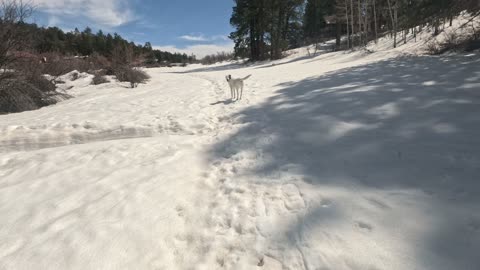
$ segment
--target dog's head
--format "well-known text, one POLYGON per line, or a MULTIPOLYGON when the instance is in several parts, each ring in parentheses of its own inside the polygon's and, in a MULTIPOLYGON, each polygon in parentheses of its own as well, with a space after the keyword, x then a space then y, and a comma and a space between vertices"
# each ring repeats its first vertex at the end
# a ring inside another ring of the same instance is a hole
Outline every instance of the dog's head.
POLYGON ((232 76, 231 75, 227 75, 226 78, 227 82, 229 82, 232 78, 232 76))

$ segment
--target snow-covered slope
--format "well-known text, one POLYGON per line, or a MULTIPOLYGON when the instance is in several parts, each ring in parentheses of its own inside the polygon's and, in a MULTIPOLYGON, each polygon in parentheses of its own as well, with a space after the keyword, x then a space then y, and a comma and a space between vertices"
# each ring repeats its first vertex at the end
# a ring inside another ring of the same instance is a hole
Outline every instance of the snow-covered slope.
POLYGON ((373 54, 362 51, 330 53, 311 58, 302 49, 282 60, 247 66, 232 64, 165 69, 150 69, 151 81, 134 90, 115 82, 98 86, 89 85, 90 76, 82 76, 78 81, 66 83, 73 98, 42 110, 0 116, 0 269, 382 269, 478 269, 480 244, 480 56, 476 54, 433 57, 406 55, 400 48, 396 50, 378 49, 373 54), (230 102, 226 74, 241 77, 251 74, 242 101, 230 102))

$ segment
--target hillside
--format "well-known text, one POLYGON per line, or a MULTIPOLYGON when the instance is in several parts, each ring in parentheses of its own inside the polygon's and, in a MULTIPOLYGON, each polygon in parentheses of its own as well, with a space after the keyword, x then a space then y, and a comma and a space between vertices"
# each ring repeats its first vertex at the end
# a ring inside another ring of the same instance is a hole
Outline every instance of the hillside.
POLYGON ((308 56, 307 47, 291 51, 285 59, 248 65, 231 62, 210 66, 192 65, 186 68, 148 69, 151 81, 134 89, 115 81, 97 86, 90 85, 91 75, 83 74, 74 82, 65 74, 65 89, 73 98, 39 110, 0 116, 0 269, 388 269, 475 270, 480 264, 480 186, 478 179, 480 172, 480 53, 476 52, 429 56, 424 54, 425 42, 409 40, 407 44, 391 50, 391 40, 386 37, 364 50, 330 53, 323 51, 314 57, 308 56), (244 100, 232 102, 225 77, 229 74, 236 78, 253 75, 245 82, 244 100))

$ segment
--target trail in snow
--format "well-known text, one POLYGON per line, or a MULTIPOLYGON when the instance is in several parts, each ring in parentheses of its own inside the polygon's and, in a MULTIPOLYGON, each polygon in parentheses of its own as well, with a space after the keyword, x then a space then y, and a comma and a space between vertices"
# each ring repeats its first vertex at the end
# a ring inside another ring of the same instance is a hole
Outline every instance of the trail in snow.
POLYGON ((90 86, 88 76, 81 77, 70 91, 76 98, 36 111, 0 116, 0 269, 354 269, 476 269, 480 262, 476 251, 480 249, 480 186, 478 182, 480 163, 479 137, 480 74, 478 54, 435 57, 395 57, 398 53, 388 51, 366 54, 362 52, 322 54, 314 58, 306 57, 299 49, 297 54, 275 62, 248 66, 234 65, 149 70, 152 81, 132 91, 115 82, 100 86, 90 86), (241 77, 252 74, 246 85, 243 101, 235 102, 229 100, 225 74, 241 77))
MULTIPOLYGON (((336 269, 401 269, 418 267, 428 269, 474 269, 479 263, 475 253, 480 239, 480 233, 474 226, 479 220, 478 182, 479 168, 477 119, 473 114, 480 102, 477 91, 479 84, 478 55, 441 57, 405 57, 364 64, 365 58, 359 58, 358 66, 317 77, 309 77, 309 65, 301 71, 308 75, 302 81, 284 82, 291 73, 291 67, 275 65, 256 75, 268 89, 276 90, 273 95, 269 92, 262 103, 238 111, 232 116, 242 120, 209 151, 213 165, 205 183, 211 194, 195 211, 204 221, 196 223, 192 231, 197 231, 199 227, 215 229, 217 237, 203 238, 189 244, 193 251, 205 246, 216 251, 202 253, 196 264, 210 265, 219 260, 219 265, 228 269, 252 267, 256 262, 269 269, 314 269, 321 267, 336 269), (218 256, 208 261, 212 253, 218 256)), ((223 72, 212 71, 206 75, 219 78, 223 72)), ((308 59, 297 64, 307 66, 308 59)))

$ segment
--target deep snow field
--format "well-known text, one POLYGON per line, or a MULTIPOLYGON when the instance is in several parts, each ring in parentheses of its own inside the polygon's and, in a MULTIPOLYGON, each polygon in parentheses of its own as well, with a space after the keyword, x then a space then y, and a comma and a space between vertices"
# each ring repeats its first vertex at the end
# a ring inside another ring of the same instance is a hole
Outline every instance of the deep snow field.
POLYGON ((84 74, 73 83, 66 74, 68 93, 75 97, 40 110, 0 116, 0 269, 280 269, 339 270, 347 269, 374 270, 387 269, 478 270, 480 264, 480 53, 425 56, 413 41, 392 51, 388 38, 370 47, 370 51, 322 53, 310 58, 304 48, 295 50, 285 59, 246 66, 238 63, 147 70, 153 79, 133 90, 117 82, 96 86, 90 86, 91 76, 84 74), (229 89, 224 77, 229 74, 235 77, 253 76, 246 82, 243 101, 231 102, 229 89))

